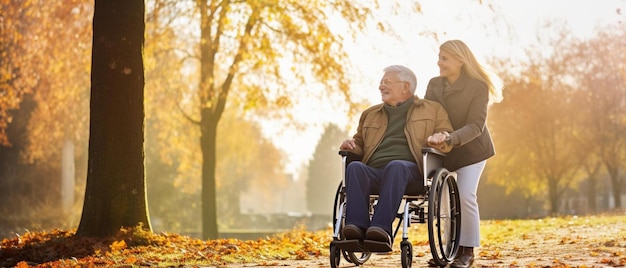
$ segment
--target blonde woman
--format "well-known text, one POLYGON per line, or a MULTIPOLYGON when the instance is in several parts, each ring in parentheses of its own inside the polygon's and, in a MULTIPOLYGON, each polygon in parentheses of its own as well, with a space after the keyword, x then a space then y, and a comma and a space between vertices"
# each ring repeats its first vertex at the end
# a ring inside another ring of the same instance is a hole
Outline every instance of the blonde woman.
MULTIPOLYGON (((443 43, 440 47, 438 62, 440 76, 432 78, 428 83, 425 99, 436 101, 443 105, 447 112, 454 131, 450 133, 444 133, 447 137, 445 142, 454 147, 447 155, 443 165, 449 170, 457 172, 457 181, 461 203, 461 231, 459 245, 459 252, 450 267, 471 267, 474 261, 474 248, 480 246, 479 224, 480 220, 477 198, 477 192, 479 181, 487 159, 495 155, 495 150, 486 123, 489 105, 501 101, 501 88, 497 84, 500 80, 488 72, 476 59, 472 52, 465 43, 459 40, 451 40, 443 43)), ((435 262, 429 261, 431 267, 435 262)))

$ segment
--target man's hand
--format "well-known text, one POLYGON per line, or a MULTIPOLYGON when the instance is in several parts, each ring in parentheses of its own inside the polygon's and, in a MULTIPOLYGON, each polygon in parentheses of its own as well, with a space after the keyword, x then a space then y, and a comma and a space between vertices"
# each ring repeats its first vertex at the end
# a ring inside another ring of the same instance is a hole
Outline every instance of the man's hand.
POLYGON ((348 139, 350 140, 345 140, 340 146, 340 150, 353 150, 356 146, 354 139, 348 139))

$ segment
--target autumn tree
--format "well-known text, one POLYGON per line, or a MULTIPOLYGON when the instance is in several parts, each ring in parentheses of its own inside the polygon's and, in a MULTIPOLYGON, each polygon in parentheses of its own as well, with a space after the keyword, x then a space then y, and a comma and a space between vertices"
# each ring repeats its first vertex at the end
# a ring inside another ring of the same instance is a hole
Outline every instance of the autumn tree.
MULTIPOLYGON (((224 120, 219 126, 217 136, 220 141, 217 145, 217 152, 221 155, 216 165, 217 187, 218 193, 217 197, 219 220, 220 226, 231 227, 242 215, 240 200, 247 200, 253 204, 254 210, 242 213, 273 213, 277 211, 276 206, 283 202, 281 193, 286 187, 288 178, 284 173, 284 156, 269 139, 263 137, 260 125, 250 120, 244 120, 236 113, 237 109, 229 109, 223 116, 224 120)), ((249 227, 239 225, 240 228, 249 227)))
POLYGON ((0 141, 0 145, 9 146, 10 144, 5 132, 8 125, 12 120, 12 116, 8 111, 18 108, 24 95, 32 92, 37 83, 36 76, 30 76, 38 71, 34 65, 39 55, 37 47, 38 42, 33 38, 38 36, 36 28, 36 24, 41 14, 37 12, 37 8, 36 1, 27 1, 4 1, 0 2, 0 8, 2 11, 0 18, 2 25, 0 29, 0 141))
MULTIPOLYGON (((78 92, 84 92, 85 76, 88 72, 88 59, 84 58, 90 50, 90 44, 86 41, 91 32, 90 20, 84 16, 92 15, 92 6, 85 0, 66 0, 47 3, 27 0, 25 1, 3 1, 0 5, 3 11, 1 19, 3 25, 0 29, 0 67, 0 89, 3 93, 0 97, 0 133, 3 133, 6 127, 12 120, 7 111, 18 108, 24 94, 31 94, 35 96, 36 102, 43 102, 40 106, 44 110, 48 108, 54 111, 54 107, 46 107, 45 102, 53 102, 65 108, 64 101, 70 103, 86 96, 78 92), (68 95, 72 97, 62 98, 68 95)), ((6 140, 6 136, 0 134, 0 145, 8 145, 10 141, 6 140)), ((48 129, 47 133, 57 134, 60 130, 48 129)), ((62 130, 67 127, 73 130, 71 126, 66 125, 58 128, 62 130)), ((38 155, 42 154, 40 148, 35 148, 38 155)), ((71 121, 77 118, 73 117, 64 121, 71 121)), ((67 118, 58 116, 55 120, 67 118)), ((31 143, 45 143, 37 140, 31 143)), ((38 133, 31 138, 38 136, 42 133, 38 133)), ((33 158, 30 154, 26 158, 33 158)))
POLYGON ((309 161, 308 168, 308 175, 306 193, 307 206, 310 212, 320 215, 328 215, 332 214, 332 210, 333 202, 337 187, 341 181, 342 162, 338 154, 338 150, 340 143, 348 137, 347 133, 339 129, 339 127, 333 124, 327 124, 313 154, 313 158, 309 161))
POLYGON ((147 209, 144 170, 144 89, 143 49, 144 41, 144 1, 130 0, 96 1, 94 6, 90 114, 89 157, 87 180, 82 217, 76 234, 80 236, 108 236, 118 231, 120 227, 141 225, 151 230, 147 209))
POLYGON ((8 222, 8 218, 19 219, 26 217, 18 215, 19 211, 15 209, 15 201, 31 204, 28 193, 30 188, 26 181, 23 170, 33 167, 22 165, 20 154, 26 147, 28 143, 26 137, 27 123, 35 106, 32 96, 32 92, 37 83, 34 78, 38 71, 32 64, 36 49, 30 44, 34 43, 31 38, 36 35, 36 25, 37 17, 35 11, 37 7, 30 1, 1 1, 0 6, 1 11, 0 20, 1 24, 0 29, 0 205, 0 213, 4 215, 0 221, 0 229, 5 230, 12 229, 12 223, 8 222), (25 105, 21 104, 26 95, 25 105))
POLYGON ((612 195, 615 201, 616 208, 622 208, 621 194, 625 186, 626 178, 622 173, 626 168, 626 109, 626 56, 625 52, 626 28, 621 24, 599 30, 594 38, 575 43, 571 52, 575 57, 575 61, 568 63, 578 84, 578 100, 576 104, 577 118, 581 126, 579 133, 587 144, 587 153, 593 156, 594 162, 586 163, 590 181, 595 181, 599 170, 597 163, 602 163, 609 175, 612 186, 612 195))
POLYGON ((567 72, 567 64, 572 60, 565 47, 572 44, 567 32, 561 32, 560 37, 540 46, 527 49, 528 61, 515 67, 501 66, 500 70, 515 70, 515 72, 502 74, 506 88, 504 101, 491 109, 490 119, 498 154, 490 165, 489 179, 506 187, 508 191, 521 191, 524 195, 541 197, 543 193, 547 193, 550 214, 558 214, 560 207, 560 203, 566 191, 576 185, 584 158, 579 146, 571 146, 575 141, 573 135, 577 130, 576 107, 571 106, 573 86, 571 82, 571 74, 567 72))
POLYGON ((210 1, 202 0, 196 2, 200 22, 199 53, 199 77, 197 99, 200 105, 195 121, 201 129, 200 143, 202 154, 202 205, 203 238, 216 238, 218 234, 216 192, 216 149, 217 127, 231 93, 245 96, 250 107, 284 107, 290 105, 290 93, 298 87, 282 78, 287 74, 291 81, 297 81, 301 84, 317 80, 327 89, 327 94, 347 94, 350 81, 345 77, 347 57, 342 47, 341 37, 330 29, 327 20, 331 17, 343 19, 348 22, 351 31, 363 28, 370 12, 369 8, 353 2, 341 1, 308 1, 304 2, 258 1, 210 1), (290 62, 289 68, 285 68, 284 62, 290 62))
POLYGON ((62 209, 63 215, 75 225, 80 217, 80 211, 76 196, 82 196, 85 179, 87 158, 88 116, 85 112, 89 110, 89 76, 91 45, 91 16, 93 16, 93 4, 84 0, 65 0, 52 3, 43 2, 39 3, 41 9, 49 12, 42 24, 41 48, 50 56, 43 57, 39 64, 43 69, 38 74, 38 84, 33 94, 36 107, 28 124, 28 146, 21 154, 27 162, 49 170, 46 176, 38 176, 37 179, 52 184, 47 195, 57 199, 53 204, 62 209))
POLYGON ((182 32, 174 27, 178 19, 191 12, 188 5, 181 5, 180 1, 152 0, 146 2, 146 21, 144 55, 145 81, 145 138, 146 180, 151 221, 155 231, 179 232, 185 234, 198 229, 200 220, 199 181, 200 172, 199 168, 201 155, 197 151, 198 130, 184 118, 180 112, 180 106, 190 105, 181 99, 192 86, 193 77, 185 73, 185 49, 191 41, 176 35, 182 32))
MULTIPOLYGON (((3 12, 0 18, 2 22, 1 32, 2 53, 10 57, 0 59, 3 71, 9 71, 4 75, 0 75, 1 92, 5 92, 7 98, 0 97, 0 106, 7 108, 12 105, 20 107, 9 111, 9 117, 0 116, 10 122, 7 126, 8 144, 0 145, 0 175, 2 182, 0 186, 1 213, 16 222, 21 222, 23 229, 72 227, 76 225, 80 216, 80 210, 74 201, 76 196, 80 196, 80 187, 73 187, 70 183, 64 192, 61 188, 61 151, 65 144, 76 145, 75 155, 76 159, 75 174, 82 174, 86 169, 86 158, 87 114, 89 97, 88 80, 91 46, 90 42, 93 4, 85 0, 63 0, 59 1, 5 1, 1 4, 3 12)), ((69 164, 74 164, 75 158, 68 159, 69 164)), ((84 179, 77 182, 79 186, 84 179)))

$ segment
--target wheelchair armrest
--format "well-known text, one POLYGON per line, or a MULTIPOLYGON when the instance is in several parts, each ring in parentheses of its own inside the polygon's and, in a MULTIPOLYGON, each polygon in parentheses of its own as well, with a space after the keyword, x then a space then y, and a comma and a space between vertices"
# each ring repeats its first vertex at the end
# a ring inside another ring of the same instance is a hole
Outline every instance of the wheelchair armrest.
POLYGON ((429 153, 433 153, 442 156, 446 156, 446 154, 437 149, 430 147, 423 147, 422 150, 422 154, 429 153))
POLYGON ((339 153, 342 157, 346 157, 346 165, 351 162, 354 161, 360 161, 362 157, 350 151, 344 150, 340 150, 339 153))

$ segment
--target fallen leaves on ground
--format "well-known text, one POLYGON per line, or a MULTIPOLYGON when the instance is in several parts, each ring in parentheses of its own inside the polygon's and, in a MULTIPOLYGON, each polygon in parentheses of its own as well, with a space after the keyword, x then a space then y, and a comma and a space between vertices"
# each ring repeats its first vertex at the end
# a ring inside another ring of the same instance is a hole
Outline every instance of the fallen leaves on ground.
MULTIPOLYGON (((285 266, 295 262, 300 267, 319 267, 327 264, 328 246, 332 238, 331 229, 311 233, 301 226, 291 231, 262 239, 244 241, 235 239, 202 240, 169 233, 152 233, 138 226, 133 228, 122 228, 115 236, 106 238, 93 238, 77 237, 74 230, 54 230, 47 232, 27 232, 12 239, 4 239, 0 245, 0 267, 100 267, 104 266, 131 267, 154 266, 180 267, 237 266, 253 263, 257 266, 285 266)), ((476 267, 620 267, 626 265, 626 215, 616 215, 548 218, 533 220, 502 220, 481 222, 482 245, 477 251, 476 267)), ((425 262, 430 256, 426 224, 413 224, 409 238, 414 246, 414 262, 425 262)), ((399 265, 398 237, 392 253, 369 261, 367 265, 391 267, 399 265)))
POLYGON ((204 241, 180 235, 167 233, 151 233, 139 227, 122 229, 113 237, 103 238, 88 238, 74 236, 75 231, 54 230, 49 232, 28 232, 13 239, 4 239, 0 245, 0 267, 66 267, 121 266, 126 265, 143 266, 164 265, 168 266, 193 265, 222 265, 230 263, 263 262, 292 259, 300 260, 322 255, 331 238, 326 236, 308 232, 303 228, 297 228, 290 232, 263 239, 254 240, 222 239, 204 241))

